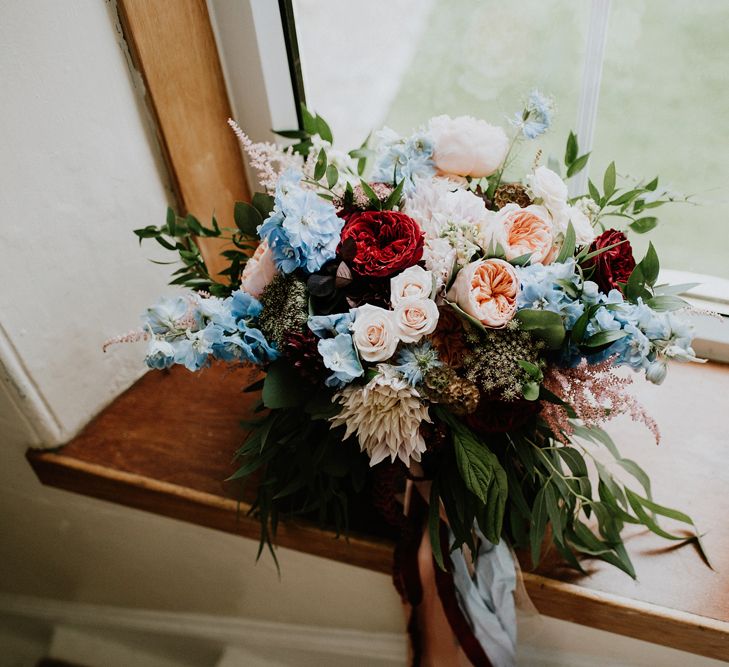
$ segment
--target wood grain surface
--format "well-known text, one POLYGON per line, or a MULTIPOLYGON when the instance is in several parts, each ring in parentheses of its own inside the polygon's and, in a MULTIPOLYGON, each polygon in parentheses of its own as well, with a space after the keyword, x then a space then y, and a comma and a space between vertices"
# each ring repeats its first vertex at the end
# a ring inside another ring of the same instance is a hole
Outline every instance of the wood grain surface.
MULTIPOLYGON (((213 212, 222 227, 234 227, 233 206, 236 201, 250 200, 242 158, 236 138, 226 123, 231 114, 223 75, 205 0, 119 0, 119 17, 135 65, 143 76, 150 107, 156 119, 159 137, 182 210, 180 214, 191 213, 209 227, 213 212)), ((222 243, 219 239, 197 239, 212 274, 224 268, 219 253, 222 243)), ((164 211, 160 211, 160 225, 164 220, 164 211)))
MULTIPOLYGON (((729 366, 709 364, 704 366, 673 365, 662 388, 640 383, 635 389, 664 432, 658 447, 645 427, 619 420, 610 429, 623 454, 639 462, 652 476, 655 500, 689 512, 705 534, 704 541, 716 570, 708 569, 692 546, 678 547, 641 529, 628 533, 627 546, 637 570, 637 581, 600 562, 586 561, 587 578, 561 566, 549 557, 537 572, 529 572, 529 562, 522 562, 526 587, 540 612, 551 616, 729 661, 729 461, 728 414, 729 366)), ((223 480, 233 471, 232 454, 245 436, 238 423, 250 410, 253 397, 240 391, 249 381, 248 372, 216 366, 194 375, 181 368, 148 374, 91 422, 79 436, 58 452, 29 451, 28 457, 42 482, 61 488, 255 539, 259 532, 255 521, 245 516, 246 503, 239 513, 234 491, 223 480)), ((390 572, 392 545, 380 538, 352 534, 348 542, 307 523, 284 523, 279 530, 279 545, 382 572, 390 572)))

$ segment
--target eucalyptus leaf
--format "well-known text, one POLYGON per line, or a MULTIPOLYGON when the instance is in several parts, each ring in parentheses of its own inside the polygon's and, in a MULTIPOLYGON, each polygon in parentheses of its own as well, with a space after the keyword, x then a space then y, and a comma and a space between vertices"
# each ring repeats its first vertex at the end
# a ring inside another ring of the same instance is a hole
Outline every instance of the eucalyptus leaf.
POLYGON ((578 173, 584 169, 590 157, 590 153, 586 153, 579 157, 573 162, 568 167, 566 175, 568 178, 578 173))
POLYGON ((601 331, 591 336, 581 343, 584 347, 593 348, 599 347, 610 344, 628 335, 627 331, 619 330, 610 330, 608 331, 601 331))
POLYGON ((603 184, 604 196, 606 200, 610 198, 615 191, 616 181, 616 172, 615 163, 611 162, 606 169, 603 180, 603 184))
POLYGON ((566 166, 569 167, 576 159, 578 155, 578 142, 576 134, 572 131, 570 131, 568 136, 564 160, 566 166))
POLYGON ((320 149, 315 165, 314 170, 314 180, 318 181, 325 175, 327 168, 327 157, 324 149, 320 149))
POLYGON ((339 179, 339 172, 336 166, 332 164, 329 164, 326 169, 326 178, 327 184, 330 189, 334 187, 337 183, 339 179))
POLYGON ((646 303, 649 307, 658 312, 664 312, 676 310, 688 307, 689 303, 682 298, 672 295, 659 295, 649 299, 646 303))
POLYGON ((562 246, 558 255, 555 261, 557 263, 563 263, 568 259, 574 256, 576 244, 576 236, 574 228, 571 222, 569 221, 562 246))

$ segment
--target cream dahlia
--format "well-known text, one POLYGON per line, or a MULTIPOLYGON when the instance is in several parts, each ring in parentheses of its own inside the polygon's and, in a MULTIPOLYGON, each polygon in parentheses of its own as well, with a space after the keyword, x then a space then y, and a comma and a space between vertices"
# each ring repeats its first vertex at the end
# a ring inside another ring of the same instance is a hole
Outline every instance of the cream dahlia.
POLYGON ((344 440, 356 433, 361 451, 366 451, 373 466, 389 457, 392 463, 397 457, 409 467, 411 459, 419 462, 426 446, 419 429, 421 422, 431 422, 426 405, 422 402, 418 393, 392 366, 381 364, 377 365, 378 374, 365 386, 349 386, 335 394, 335 400, 343 406, 340 413, 331 419, 333 427, 346 425, 344 440))

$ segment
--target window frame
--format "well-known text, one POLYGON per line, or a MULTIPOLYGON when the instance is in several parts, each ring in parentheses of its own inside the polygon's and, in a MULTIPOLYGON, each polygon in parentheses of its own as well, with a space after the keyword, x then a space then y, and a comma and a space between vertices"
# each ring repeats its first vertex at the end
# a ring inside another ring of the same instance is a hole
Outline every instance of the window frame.
MULTIPOLYGON (((276 141, 272 128, 302 127, 300 104, 306 101, 292 0, 250 0, 234 3, 223 0, 207 0, 208 7, 234 115, 247 134, 257 141, 276 141)), ((665 269, 661 273, 662 282, 680 283, 697 282, 701 284, 682 295, 697 309, 718 313, 721 317, 693 314, 697 334, 694 347, 699 356, 729 363, 729 279, 665 269)), ((576 126, 576 132, 582 152, 590 152, 593 148, 610 14, 611 0, 591 0, 576 126)), ((567 181, 571 196, 586 191, 590 168, 590 160, 585 169, 567 181)), ((256 183, 255 177, 246 161, 248 183, 256 183)))

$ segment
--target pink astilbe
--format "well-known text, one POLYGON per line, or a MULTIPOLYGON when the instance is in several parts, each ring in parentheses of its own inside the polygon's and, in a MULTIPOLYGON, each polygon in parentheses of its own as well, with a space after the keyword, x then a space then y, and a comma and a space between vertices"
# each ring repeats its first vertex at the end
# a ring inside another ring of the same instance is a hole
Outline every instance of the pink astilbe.
MULTIPOLYGON (((543 384, 546 388, 573 408, 577 416, 587 427, 596 426, 623 414, 629 415, 634 421, 643 423, 653 434, 657 444, 661 440, 657 424, 645 409, 627 389, 632 383, 632 378, 617 376, 612 367, 614 359, 610 358, 598 364, 590 365, 584 360, 577 367, 565 369, 553 367, 546 371, 543 384)), ((566 408, 555 403, 543 402, 541 416, 558 439, 567 444, 573 430, 566 408)))
POLYGON ((128 332, 128 333, 110 338, 103 342, 102 349, 105 353, 110 346, 121 343, 128 343, 148 340, 149 336, 149 333, 141 329, 137 329, 128 332))
POLYGON ((279 146, 271 142, 254 142, 246 135, 235 121, 229 118, 228 123, 233 130, 249 157, 251 166, 257 173, 260 184, 270 193, 274 192, 280 174, 290 167, 301 168, 302 164, 302 158, 293 152, 292 148, 283 149, 279 146))

